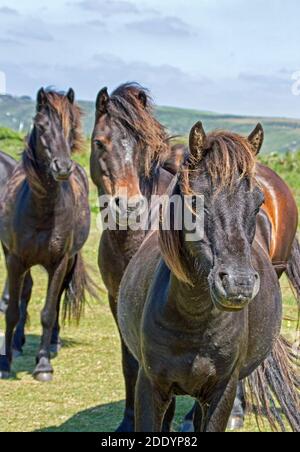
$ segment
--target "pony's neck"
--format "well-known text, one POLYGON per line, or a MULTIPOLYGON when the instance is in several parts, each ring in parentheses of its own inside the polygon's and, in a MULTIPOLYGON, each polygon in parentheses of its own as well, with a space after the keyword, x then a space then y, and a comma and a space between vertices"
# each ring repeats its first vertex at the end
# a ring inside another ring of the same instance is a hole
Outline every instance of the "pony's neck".
POLYGON ((29 141, 27 153, 23 159, 23 165, 26 177, 26 180, 30 189, 32 197, 35 203, 36 204, 47 210, 52 209, 60 195, 62 190, 61 183, 57 181, 53 178, 45 164, 39 159, 39 149, 36 140, 36 132, 34 128, 29 141))
POLYGON ((207 316, 210 316, 214 306, 211 299, 209 285, 207 276, 196 270, 196 262, 194 262, 190 270, 189 276, 194 285, 187 284, 181 281, 172 274, 170 278, 169 299, 169 304, 173 305, 173 308, 179 313, 180 317, 195 322, 199 325, 199 322, 205 322, 207 316))
POLYGON ((179 261, 175 271, 170 270, 168 297, 168 307, 177 312, 181 318, 185 318, 189 321, 193 322, 197 325, 206 319, 211 313, 214 308, 213 303, 211 299, 208 275, 202 266, 201 259, 193 257, 184 242, 183 245, 177 253, 176 257, 179 261))

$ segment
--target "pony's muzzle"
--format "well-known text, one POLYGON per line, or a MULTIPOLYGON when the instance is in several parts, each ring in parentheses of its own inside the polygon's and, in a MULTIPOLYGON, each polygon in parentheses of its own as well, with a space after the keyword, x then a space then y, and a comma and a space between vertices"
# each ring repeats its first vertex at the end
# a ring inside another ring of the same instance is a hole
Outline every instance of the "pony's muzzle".
POLYGON ((244 309, 257 295, 260 289, 260 275, 253 269, 248 269, 243 271, 225 270, 221 270, 214 272, 214 276, 210 276, 210 283, 213 300, 218 308, 226 310, 233 311, 244 309))
POLYGON ((74 169, 74 165, 72 161, 73 160, 69 160, 65 159, 63 160, 58 158, 54 158, 52 161, 51 166, 51 170, 54 177, 57 181, 63 181, 68 180, 72 173, 74 169))

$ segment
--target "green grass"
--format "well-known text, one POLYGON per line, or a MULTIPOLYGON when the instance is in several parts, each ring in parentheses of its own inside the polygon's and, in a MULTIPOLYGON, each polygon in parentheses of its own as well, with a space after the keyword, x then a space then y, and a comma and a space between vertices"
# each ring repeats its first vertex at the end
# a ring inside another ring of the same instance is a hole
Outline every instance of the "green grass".
MULTIPOLYGON (((44 271, 38 268, 33 271, 35 285, 30 307, 30 324, 27 329, 27 342, 23 357, 15 361, 13 365, 14 378, 8 381, 1 381, 0 402, 0 431, 84 431, 95 432, 114 431, 122 417, 124 402, 124 388, 121 367, 119 339, 108 305, 107 299, 104 295, 100 304, 92 303, 86 308, 86 314, 79 328, 72 326, 63 328, 62 335, 64 343, 63 349, 53 363, 55 371, 53 383, 41 384, 34 381, 31 375, 35 365, 35 355, 38 349, 41 328, 39 318, 45 296, 46 276, 44 271)), ((291 154, 284 158, 274 155, 265 158, 291 185, 300 202, 300 186, 299 155, 291 154)), ((84 251, 85 260, 94 268, 97 276, 97 251, 100 234, 96 226, 97 212, 96 206, 97 194, 91 183, 91 203, 93 210, 91 234, 84 251)), ((22 137, 17 134, 10 135, 0 129, 0 148, 14 156, 18 156, 22 148, 22 137)), ((296 318, 296 309, 292 294, 289 290, 287 281, 283 279, 285 313, 289 316, 296 318)), ((177 428, 191 405, 190 398, 180 398, 174 427, 177 428)), ((295 322, 284 321, 284 332, 292 341, 295 336, 295 322)), ((245 431, 258 431, 253 416, 248 416, 245 431)), ((77 157, 84 166, 88 168, 88 152, 77 157)), ((0 286, 2 287, 5 276, 3 259, 1 255, 1 264, 0 286)), ((0 315, 0 330, 4 329, 4 318, 0 315)))

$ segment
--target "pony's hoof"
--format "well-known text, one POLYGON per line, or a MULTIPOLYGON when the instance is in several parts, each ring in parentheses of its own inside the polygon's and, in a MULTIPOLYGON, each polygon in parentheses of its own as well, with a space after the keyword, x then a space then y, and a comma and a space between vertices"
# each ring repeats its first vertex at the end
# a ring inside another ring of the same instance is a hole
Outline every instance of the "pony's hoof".
POLYGON ((33 375, 33 376, 36 381, 44 383, 51 382, 53 379, 53 374, 49 372, 38 372, 33 375))
POLYGON ((185 420, 180 429, 180 432, 185 433, 194 433, 195 431, 194 424, 192 420, 185 420))
POLYGON ((0 371, 0 379, 2 380, 6 380, 10 378, 11 376, 10 372, 4 371, 0 371))
POLYGON ((62 348, 62 346, 61 342, 56 344, 51 344, 50 349, 50 353, 52 357, 54 357, 58 355, 62 348))
POLYGON ((13 358, 13 359, 17 359, 21 357, 23 354, 23 352, 19 350, 14 349, 12 354, 13 358))
POLYGON ((243 428, 244 426, 244 419, 243 417, 235 416, 231 416, 228 423, 227 430, 232 431, 239 430, 243 428))

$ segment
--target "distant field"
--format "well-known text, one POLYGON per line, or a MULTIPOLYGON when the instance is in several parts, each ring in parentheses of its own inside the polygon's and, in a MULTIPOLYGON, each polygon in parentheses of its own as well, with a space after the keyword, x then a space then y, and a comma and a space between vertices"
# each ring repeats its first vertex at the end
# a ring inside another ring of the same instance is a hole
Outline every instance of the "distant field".
MULTIPOLYGON (((54 382, 45 385, 35 382, 31 376, 35 363, 35 357, 38 347, 41 328, 39 318, 44 301, 46 286, 45 272, 38 268, 34 272, 34 290, 30 306, 30 324, 27 329, 27 344, 24 351, 24 356, 13 363, 14 377, 8 381, 0 381, 0 431, 85 432, 101 432, 114 431, 121 419, 124 406, 124 386, 122 377, 119 339, 105 295, 100 304, 92 303, 87 307, 85 317, 79 328, 73 326, 64 328, 62 332, 64 347, 60 354, 54 361, 54 382)), ((300 204, 300 153, 281 156, 266 156, 263 160, 277 170, 290 184, 300 204)), ((100 234, 96 226, 97 210, 97 193, 91 183, 90 202, 93 210, 91 234, 84 252, 85 260, 94 268, 96 277, 100 279, 97 267, 97 251, 100 234)), ((15 157, 19 156, 22 149, 22 135, 0 128, 0 148, 15 157)), ((284 297, 285 313, 288 319, 296 319, 297 312, 294 299, 288 287, 287 281, 283 278, 282 285, 284 297)), ((180 397, 174 427, 176 429, 191 406, 191 399, 180 397)), ((295 338, 296 321, 284 321, 284 333, 292 342, 295 338)), ((258 430, 253 415, 248 415, 245 431, 250 432, 258 430)), ((89 151, 88 141, 86 152, 76 157, 88 171, 89 151)), ((4 281, 5 275, 3 259, 0 255, 0 291, 4 281)), ((0 314, 0 330, 4 330, 4 319, 0 314)))
MULTIPOLYGON (((194 123, 199 120, 203 121, 206 130, 211 130, 216 128, 220 128, 232 130, 242 134, 249 134, 250 132, 258 122, 262 122, 265 128, 266 136, 263 152, 279 152, 294 151, 300 149, 300 119, 285 119, 244 117, 240 116, 228 115, 191 110, 167 107, 157 107, 156 112, 158 118, 167 128, 172 135, 181 135, 186 137, 194 123)), ((27 97, 18 98, 10 96, 0 96, 0 125, 11 128, 17 131, 21 130, 26 133, 30 128, 35 106, 33 101, 27 97)), ((92 129, 94 117, 94 102, 79 102, 85 113, 84 125, 86 135, 90 136, 92 129)))

